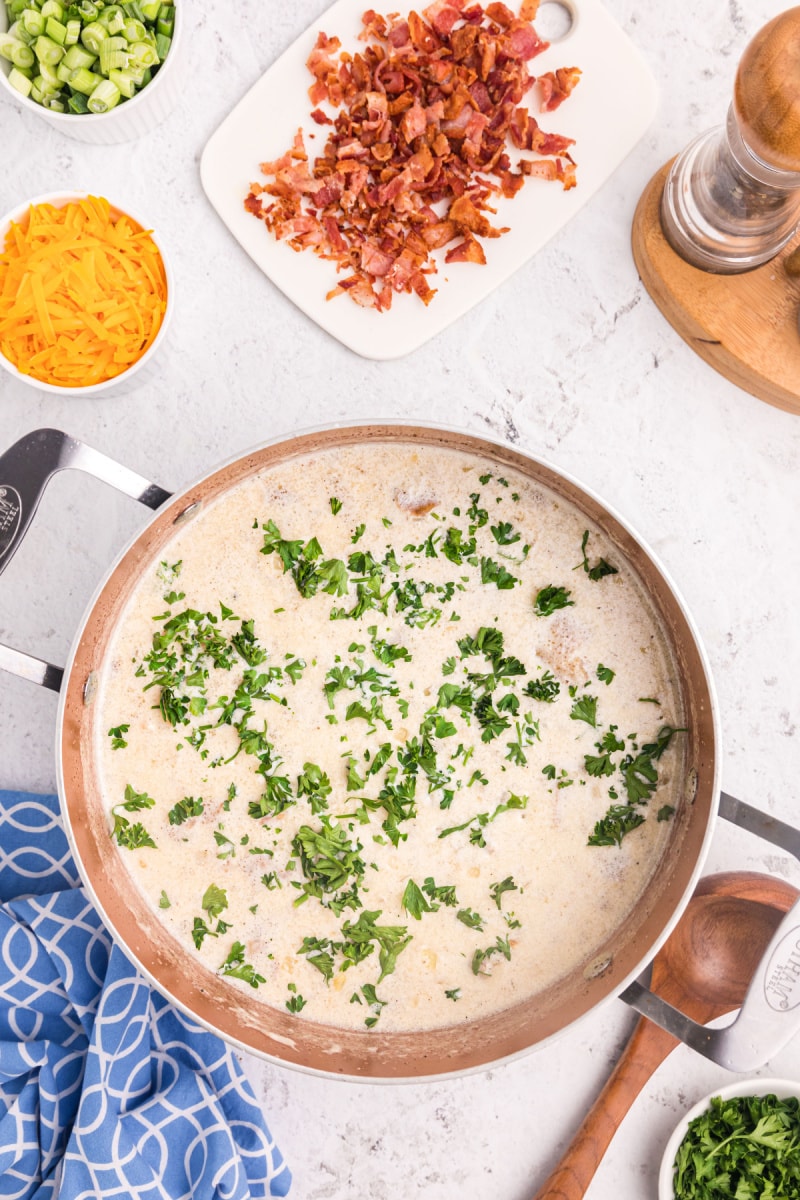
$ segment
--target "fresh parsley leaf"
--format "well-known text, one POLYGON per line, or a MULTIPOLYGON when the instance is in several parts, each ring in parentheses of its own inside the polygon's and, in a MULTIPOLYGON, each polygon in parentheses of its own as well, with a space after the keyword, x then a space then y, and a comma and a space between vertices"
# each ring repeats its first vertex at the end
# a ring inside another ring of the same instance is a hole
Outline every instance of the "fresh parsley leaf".
POLYGON ((495 563, 490 557, 482 557, 480 561, 481 571, 481 582, 485 584, 493 583, 501 590, 511 590, 520 580, 509 572, 502 565, 495 563))
POLYGON ((574 720, 581 720, 595 728, 597 724, 597 698, 589 695, 584 695, 574 701, 573 705, 570 712, 570 718, 574 720))
POLYGON ((204 802, 202 797, 198 797, 186 796, 169 810, 168 817, 170 825, 181 825, 190 817, 202 815, 204 809, 204 802))
POLYGON ((523 693, 533 699, 548 703, 554 703, 560 692, 560 684, 549 670, 545 670, 542 674, 529 681, 523 689, 523 693))
POLYGON ((570 606, 574 606, 574 601, 569 599, 570 591, 562 586, 548 585, 537 592, 534 604, 534 612, 539 616, 548 616, 560 609, 570 606))
POLYGON ((472 971, 474 975, 491 973, 487 962, 491 956, 500 953, 509 961, 511 957, 511 950, 508 938, 503 938, 498 935, 495 944, 484 949, 476 949, 472 961, 472 971))
POLYGON ((595 846, 620 846, 622 841, 625 836, 644 822, 644 816, 633 807, 627 805, 612 805, 601 820, 596 823, 593 832, 588 839, 588 845, 595 846))
POLYGON ((108 736, 112 739, 111 744, 112 751, 127 747, 128 743, 123 736, 130 728, 129 724, 122 724, 108 729, 108 736))
POLYGON ((513 530, 513 526, 508 522, 502 522, 495 526, 490 526, 490 530, 496 541, 499 545, 504 546, 511 545, 520 540, 521 536, 519 533, 513 530))
POLYGON ((618 569, 610 564, 603 558, 599 558, 595 565, 590 567, 587 552, 587 547, 590 534, 587 529, 583 535, 581 546, 582 560, 577 567, 582 567, 592 581, 597 581, 609 575, 613 575, 618 573, 618 569))
POLYGON ((502 909, 502 895, 507 892, 512 891, 519 891, 518 887, 514 881, 512 876, 508 876, 503 881, 495 883, 490 886, 490 893, 498 909, 502 909))
POLYGON ((201 901, 201 908, 208 913, 210 919, 216 919, 228 906, 227 894, 225 890, 212 883, 206 890, 201 901))
POLYGON ((409 879, 406 885, 401 902, 403 909, 416 920, 420 920, 423 913, 436 911, 439 907, 439 903, 430 903, 420 888, 413 879, 409 879))
POLYGON ((241 942, 235 941, 229 953, 219 969, 223 975, 234 977, 244 981, 254 988, 265 982, 265 978, 256 972, 255 968, 244 960, 245 947, 241 942))
POLYGON ((456 890, 454 885, 447 885, 437 886, 432 877, 427 877, 423 883, 422 888, 426 895, 447 907, 453 907, 457 905, 456 890))

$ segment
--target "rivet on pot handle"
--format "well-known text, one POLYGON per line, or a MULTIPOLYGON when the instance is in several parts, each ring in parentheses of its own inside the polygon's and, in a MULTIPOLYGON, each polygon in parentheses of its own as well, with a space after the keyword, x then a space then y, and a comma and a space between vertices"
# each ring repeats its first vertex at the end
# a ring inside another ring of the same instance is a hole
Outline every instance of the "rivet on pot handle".
MULTIPOLYGON (((764 1066, 800 1029, 800 904, 799 900, 784 916, 755 972, 737 1018, 724 1028, 712 1029, 698 1024, 651 992, 640 977, 619 994, 627 1004, 696 1051, 731 1071, 748 1072, 764 1066)), ((783 849, 800 859, 800 831, 752 806, 721 792, 719 811, 720 816, 783 849)))
MULTIPOLYGON (((4 570, 26 533, 47 483, 60 470, 71 468, 85 471, 152 509, 156 509, 170 497, 170 493, 91 447, 55 429, 39 429, 24 436, 0 456, 0 574, 4 570)), ((0 643, 0 668, 58 692, 63 676, 63 669, 0 643)))

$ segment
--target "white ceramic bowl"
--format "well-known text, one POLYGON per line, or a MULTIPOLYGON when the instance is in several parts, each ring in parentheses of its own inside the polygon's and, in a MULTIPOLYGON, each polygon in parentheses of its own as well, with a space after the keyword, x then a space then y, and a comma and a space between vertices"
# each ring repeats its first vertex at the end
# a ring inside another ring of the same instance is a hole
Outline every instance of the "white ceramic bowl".
MULTIPOLYGON (((84 142, 101 145, 108 145, 136 139, 161 124, 174 108, 181 94, 186 52, 184 44, 182 6, 187 0, 177 0, 173 38, 167 56, 151 81, 129 100, 120 103, 114 108, 103 114, 78 114, 53 112, 18 92, 7 80, 12 66, 9 61, 0 56, 0 87, 23 109, 33 113, 63 133, 84 142)), ((9 26, 6 4, 0 0, 0 32, 5 32, 9 26)))
POLYGON ((750 1078, 714 1090, 697 1102, 683 1117, 674 1130, 665 1148, 658 1179, 658 1200, 675 1200, 673 1185, 674 1163, 678 1149, 686 1134, 690 1123, 708 1109, 713 1098, 719 1097, 724 1100, 742 1096, 762 1096, 773 1094, 780 1099, 795 1097, 800 1098, 800 1082, 785 1079, 771 1078, 750 1078))
MULTIPOLYGON (((160 242, 154 232, 152 236, 162 260, 167 284, 167 302, 161 325, 155 338, 145 353, 122 373, 99 383, 77 387, 59 386, 40 381, 30 375, 23 373, 0 352, 0 367, 14 378, 44 393, 67 397, 120 394, 144 382, 154 374, 157 369, 154 359, 163 347, 174 308, 174 278, 168 259, 160 242)), ((87 192, 54 192, 38 196, 19 205, 0 219, 0 249, 4 246, 7 232, 12 222, 20 222, 32 205, 48 203, 56 207, 62 207, 71 202, 86 198, 87 192)), ((144 229, 150 229, 149 225, 128 209, 109 201, 115 210, 123 212, 144 229)))

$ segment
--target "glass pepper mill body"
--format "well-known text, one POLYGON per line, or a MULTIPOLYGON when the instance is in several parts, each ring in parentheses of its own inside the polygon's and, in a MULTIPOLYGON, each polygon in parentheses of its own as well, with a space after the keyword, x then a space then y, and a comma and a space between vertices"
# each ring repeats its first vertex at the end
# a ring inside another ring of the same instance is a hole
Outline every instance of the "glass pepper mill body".
POLYGON ((750 270, 774 258, 793 236, 800 222, 800 7, 786 11, 765 26, 747 47, 737 72, 734 94, 725 125, 700 135, 689 144, 673 163, 662 194, 661 219, 663 231, 672 248, 691 265, 714 273, 733 274, 750 270))

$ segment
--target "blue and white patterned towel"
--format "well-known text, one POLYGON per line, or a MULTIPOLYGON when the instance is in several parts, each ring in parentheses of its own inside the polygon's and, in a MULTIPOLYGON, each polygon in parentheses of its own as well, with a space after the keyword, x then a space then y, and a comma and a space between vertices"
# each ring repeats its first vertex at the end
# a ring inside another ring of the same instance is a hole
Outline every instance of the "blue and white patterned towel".
POLYGON ((238 1200, 287 1195, 291 1178, 236 1058, 224 1042, 177 1011, 146 982, 111 939, 81 887, 61 821, 57 798, 0 791, 0 1198, 19 1200, 116 1200, 238 1200))

